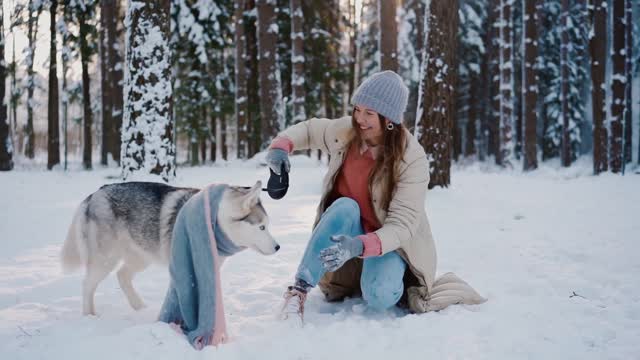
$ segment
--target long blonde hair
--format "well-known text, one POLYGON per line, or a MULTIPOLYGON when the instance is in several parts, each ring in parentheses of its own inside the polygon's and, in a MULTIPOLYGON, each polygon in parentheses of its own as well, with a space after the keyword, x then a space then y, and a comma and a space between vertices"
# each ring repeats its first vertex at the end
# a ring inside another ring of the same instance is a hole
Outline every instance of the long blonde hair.
MULTIPOLYGON (((383 181, 383 193, 381 197, 381 206, 387 211, 394 193, 399 178, 398 167, 403 158, 407 144, 406 133, 402 124, 393 124, 393 130, 388 130, 386 123, 386 118, 382 115, 378 114, 380 125, 383 130, 383 139, 381 144, 378 144, 382 147, 378 154, 374 167, 369 178, 368 188, 371 193, 373 188, 372 183, 377 180, 383 181)), ((349 148, 354 145, 359 146, 363 142, 360 129, 355 119, 354 113, 352 113, 352 123, 354 131, 354 135, 351 139, 347 148, 349 148)))

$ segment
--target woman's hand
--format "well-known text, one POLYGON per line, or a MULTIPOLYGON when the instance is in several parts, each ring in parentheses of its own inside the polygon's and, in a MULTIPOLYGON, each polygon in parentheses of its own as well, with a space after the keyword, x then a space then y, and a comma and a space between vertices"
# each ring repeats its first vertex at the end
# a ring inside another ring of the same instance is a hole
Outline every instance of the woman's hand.
POLYGON ((325 270, 331 272, 335 271, 341 267, 344 263, 352 258, 362 255, 364 249, 364 245, 361 239, 345 235, 337 235, 330 238, 336 244, 324 249, 320 253, 320 259, 325 270))
POLYGON ((284 165, 284 170, 288 173, 290 170, 290 165, 288 153, 284 150, 276 148, 272 148, 274 149, 269 149, 265 159, 267 164, 272 171, 278 175, 281 175, 282 165, 284 165))

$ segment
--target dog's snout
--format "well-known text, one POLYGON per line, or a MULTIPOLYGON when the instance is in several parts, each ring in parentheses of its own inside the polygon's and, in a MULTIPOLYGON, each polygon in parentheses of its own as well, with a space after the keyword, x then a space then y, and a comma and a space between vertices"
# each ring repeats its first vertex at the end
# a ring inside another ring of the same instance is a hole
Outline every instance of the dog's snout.
POLYGON ((276 253, 280 248, 280 245, 276 245, 275 248, 276 253))

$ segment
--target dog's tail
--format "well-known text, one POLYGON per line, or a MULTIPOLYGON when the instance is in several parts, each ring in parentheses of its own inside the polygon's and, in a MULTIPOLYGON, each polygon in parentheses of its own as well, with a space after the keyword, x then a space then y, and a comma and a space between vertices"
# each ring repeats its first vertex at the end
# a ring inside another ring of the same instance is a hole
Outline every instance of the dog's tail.
POLYGON ((61 261, 63 272, 68 273, 79 268, 85 264, 86 260, 86 215, 85 217, 89 199, 85 199, 79 206, 74 216, 61 252, 61 261))

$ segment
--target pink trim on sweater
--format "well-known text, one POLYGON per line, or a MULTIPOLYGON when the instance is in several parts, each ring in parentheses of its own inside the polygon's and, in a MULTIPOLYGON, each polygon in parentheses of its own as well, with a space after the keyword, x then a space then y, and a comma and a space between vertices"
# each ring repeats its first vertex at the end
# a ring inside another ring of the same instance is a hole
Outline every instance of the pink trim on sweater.
POLYGON ((217 249, 217 245, 214 234, 211 219, 211 211, 209 197, 209 187, 204 188, 205 217, 214 263, 214 269, 216 284, 216 295, 215 321, 211 343, 215 346, 226 341, 228 337, 226 330, 226 323, 222 295, 220 273, 221 262, 220 261, 217 249))
POLYGON ((272 140, 270 147, 272 149, 281 149, 287 151, 287 153, 291 153, 293 150, 294 145, 293 144, 292 140, 285 136, 279 136, 272 140))
POLYGON ((362 235, 357 236, 363 243, 363 252, 361 256, 364 258, 372 256, 377 256, 381 255, 382 248, 381 247, 381 241, 376 233, 369 233, 362 235))

